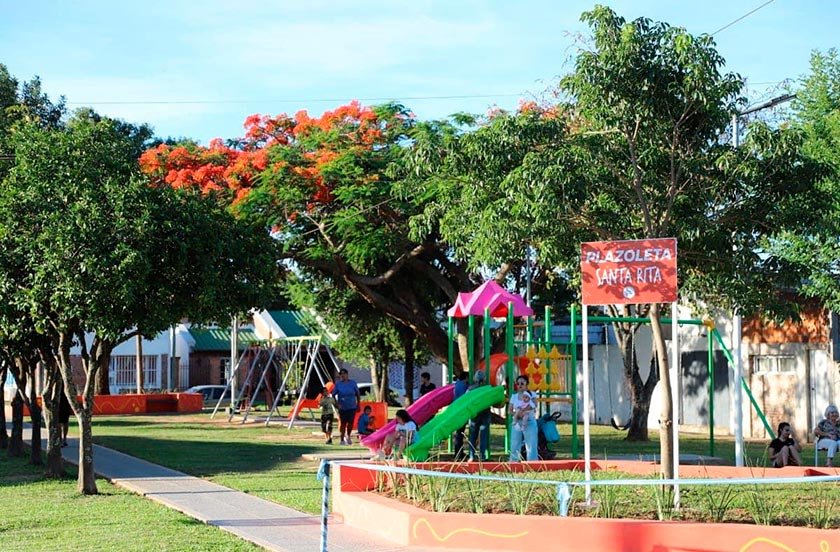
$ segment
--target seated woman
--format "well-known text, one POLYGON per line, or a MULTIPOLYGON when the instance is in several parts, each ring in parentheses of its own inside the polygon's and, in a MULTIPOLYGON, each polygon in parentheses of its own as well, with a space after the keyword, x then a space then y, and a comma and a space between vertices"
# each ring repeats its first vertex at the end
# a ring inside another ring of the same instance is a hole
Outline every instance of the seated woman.
POLYGON ((777 438, 772 440, 768 447, 772 463, 774 467, 782 467, 790 465, 797 466, 802 466, 801 451, 801 447, 793 438, 790 424, 786 422, 782 422, 778 425, 777 438))
POLYGON ((395 413, 396 425, 394 432, 386 436, 382 448, 379 453, 379 458, 383 459, 386 455, 389 456, 393 453, 399 458, 406 447, 414 443, 416 440, 418 428, 416 423, 405 409, 400 409, 395 413), (396 444, 396 451, 393 450, 396 444))
POLYGON ((819 422, 814 432, 817 439, 817 448, 827 450, 827 458, 826 467, 833 467, 833 458, 835 454, 840 446, 840 414, 836 405, 829 405, 825 411, 825 418, 819 422))

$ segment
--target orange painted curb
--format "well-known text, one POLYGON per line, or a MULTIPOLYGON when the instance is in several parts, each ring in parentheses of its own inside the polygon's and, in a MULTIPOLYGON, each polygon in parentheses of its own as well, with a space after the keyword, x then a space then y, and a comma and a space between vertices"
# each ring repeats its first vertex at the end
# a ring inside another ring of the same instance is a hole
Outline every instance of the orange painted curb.
MULTIPOLYGON (((203 407, 203 396, 199 393, 159 393, 155 394, 131 394, 109 395, 94 395, 93 414, 99 415, 141 414, 154 413, 190 413, 201 412, 203 407)), ((24 405, 24 416, 30 416, 28 409, 24 405)), ((38 397, 38 404, 42 405, 42 398, 38 397)), ((81 395, 77 399, 82 400, 81 395)))
MULTIPOLYGON (((603 551, 710 552, 834 552, 840 550, 840 531, 796 527, 640 520, 498 514, 434 513, 367 491, 375 482, 374 471, 335 464, 333 509, 348 525, 377 534, 400 545, 442 549, 531 550, 549 549, 554 550, 603 551)), ((682 477, 694 477, 690 468, 702 468, 702 477, 748 477, 757 475, 743 472, 749 468, 680 466, 682 477)), ((653 464, 641 462, 603 462, 607 466, 593 465, 593 469, 616 468, 633 473, 650 473, 653 464), (634 471, 630 464, 638 464, 634 471)), ((830 471, 810 468, 790 468, 779 470, 767 469, 767 476, 823 475, 830 471)), ((569 461, 538 463, 547 469, 568 469, 569 461)), ((449 465, 455 471, 472 471, 469 464, 449 465)))

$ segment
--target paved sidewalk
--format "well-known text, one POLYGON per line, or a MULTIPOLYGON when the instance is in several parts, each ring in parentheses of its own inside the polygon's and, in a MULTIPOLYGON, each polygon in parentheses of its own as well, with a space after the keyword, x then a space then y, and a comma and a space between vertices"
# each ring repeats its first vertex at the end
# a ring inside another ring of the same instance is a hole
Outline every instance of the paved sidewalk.
MULTIPOLYGON (((105 447, 94 446, 94 466, 97 474, 120 486, 209 524, 220 528, 272 551, 282 552, 319 551, 321 534, 320 518, 273 503, 260 498, 142 460, 105 447)), ((421 548, 400 546, 357 530, 331 518, 328 527, 328 551, 333 552, 424 552, 421 548)), ((70 438, 68 446, 61 450, 66 461, 78 465, 78 439, 70 438)), ((32 440, 28 426, 23 434, 26 441, 32 440)))

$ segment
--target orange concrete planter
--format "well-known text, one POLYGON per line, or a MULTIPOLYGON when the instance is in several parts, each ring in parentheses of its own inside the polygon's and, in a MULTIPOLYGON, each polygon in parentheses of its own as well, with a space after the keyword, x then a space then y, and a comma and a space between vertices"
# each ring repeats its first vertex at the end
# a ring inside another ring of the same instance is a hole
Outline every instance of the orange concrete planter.
MULTIPOLYGON (((831 551, 840 549, 840 531, 776 526, 682 522, 664 522, 644 520, 541 516, 525 516, 506 514, 433 513, 365 490, 373 488, 374 478, 371 471, 335 464, 334 469, 334 510, 349 525, 375 533, 400 545, 442 549, 527 550, 621 551, 625 550, 703 552, 831 551)), ((695 468, 706 477, 750 477, 749 469, 725 467, 717 474, 718 467, 681 466, 682 477, 696 477, 695 468)), ((623 471, 649 473, 653 464, 638 462, 593 462, 592 469, 615 468, 617 463, 623 471), (629 464, 638 464, 634 471, 629 464)), ((780 470, 767 470, 770 476, 825 475, 831 471, 805 468, 788 468, 780 470)), ((544 469, 569 469, 570 464, 582 464, 578 461, 542 462, 544 469)), ((478 466, 463 463, 464 471, 473 471, 478 466)), ((494 467, 485 463, 485 469, 494 467)))
MULTIPOLYGON (((138 394, 98 395, 94 396, 93 409, 93 415, 138 414, 177 412, 182 413, 201 412, 203 405, 203 395, 195 393, 159 393, 157 394, 138 394)), ((28 409, 24 406, 24 415, 29 416, 28 409)))

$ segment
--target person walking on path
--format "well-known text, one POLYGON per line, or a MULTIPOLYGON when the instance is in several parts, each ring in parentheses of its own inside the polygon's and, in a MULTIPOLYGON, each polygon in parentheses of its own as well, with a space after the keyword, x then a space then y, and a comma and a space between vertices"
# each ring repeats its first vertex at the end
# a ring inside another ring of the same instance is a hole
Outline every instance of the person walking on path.
POLYGON ((341 445, 352 445, 351 435, 356 414, 360 408, 360 392, 357 383, 349 378, 348 372, 346 368, 342 368, 339 372, 339 379, 336 383, 333 391, 333 395, 337 401, 339 414, 341 445))
POLYGON ((321 409, 321 426, 325 439, 325 444, 332 444, 332 434, 336 404, 335 400, 331 394, 334 388, 334 382, 327 382, 319 401, 319 405, 321 409))
POLYGON ((67 440, 69 429, 69 420, 72 413, 73 413, 71 405, 67 396, 66 389, 62 384, 62 389, 60 396, 58 414, 58 420, 62 438, 61 447, 65 447, 69 444, 67 440))

